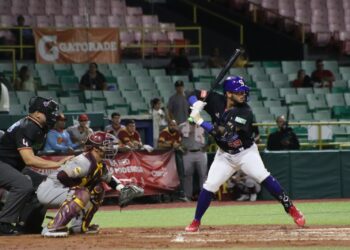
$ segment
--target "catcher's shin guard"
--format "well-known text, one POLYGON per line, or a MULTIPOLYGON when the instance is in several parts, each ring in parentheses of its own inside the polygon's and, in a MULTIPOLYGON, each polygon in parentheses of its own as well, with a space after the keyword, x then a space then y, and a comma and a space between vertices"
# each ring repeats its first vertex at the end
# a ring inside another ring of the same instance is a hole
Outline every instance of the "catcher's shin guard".
POLYGON ((72 223, 72 227, 69 229, 70 233, 88 233, 92 234, 100 232, 99 231, 99 226, 95 224, 91 225, 90 224, 92 220, 94 215, 98 210, 103 201, 105 192, 102 186, 98 185, 94 187, 95 188, 91 191, 90 202, 84 209, 83 215, 73 222, 72 223))
POLYGON ((71 220, 73 218, 79 215, 80 211, 85 207, 90 197, 89 193, 86 189, 82 188, 76 188, 73 196, 71 200, 66 200, 62 205, 52 221, 49 222, 46 228, 42 231, 42 235, 46 237, 64 237, 68 235, 68 232, 66 226, 71 220))

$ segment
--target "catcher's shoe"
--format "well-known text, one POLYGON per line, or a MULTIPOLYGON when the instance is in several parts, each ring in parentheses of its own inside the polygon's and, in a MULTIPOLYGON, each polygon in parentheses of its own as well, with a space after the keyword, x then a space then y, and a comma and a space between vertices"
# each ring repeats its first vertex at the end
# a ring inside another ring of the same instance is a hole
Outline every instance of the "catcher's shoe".
POLYGON ((82 231, 81 226, 73 226, 69 228, 69 233, 72 234, 98 234, 100 230, 100 229, 99 225, 95 224, 93 224, 88 227, 87 231, 83 232, 83 229, 82 231))
POLYGON ((68 231, 66 227, 59 229, 50 229, 46 227, 42 230, 41 234, 42 236, 47 237, 59 238, 62 237, 68 237, 68 231))
POLYGON ((200 225, 200 221, 194 219, 191 224, 186 227, 185 230, 187 232, 198 232, 199 230, 200 225))
POLYGON ((294 205, 290 207, 288 212, 293 219, 294 221, 298 226, 303 227, 305 224, 305 218, 303 214, 294 206, 294 205))

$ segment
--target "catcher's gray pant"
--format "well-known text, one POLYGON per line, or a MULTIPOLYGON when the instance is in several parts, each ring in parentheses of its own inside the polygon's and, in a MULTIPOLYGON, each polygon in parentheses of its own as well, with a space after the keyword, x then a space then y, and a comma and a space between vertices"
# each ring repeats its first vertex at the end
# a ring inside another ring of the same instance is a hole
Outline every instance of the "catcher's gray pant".
POLYGON ((200 189, 202 189, 204 181, 205 181, 207 174, 207 155, 205 152, 199 151, 197 152, 188 152, 183 155, 183 160, 185 176, 184 181, 184 189, 186 197, 191 198, 193 194, 193 175, 195 170, 196 170, 199 176, 199 181, 200 189))
POLYGON ((16 223, 19 216, 26 203, 34 193, 34 189, 31 180, 16 169, 12 166, 4 162, 0 161, 0 187, 1 187, 9 191, 8 196, 3 208, 0 213, 0 222, 11 223, 16 223))
MULTIPOLYGON (((40 203, 44 205, 48 208, 60 208, 63 203, 68 199, 69 199, 74 195, 74 191, 69 189, 69 188, 64 187, 63 185, 59 183, 55 183, 52 179, 48 178, 45 181, 40 184, 37 190, 37 197, 40 203)), ((83 209, 79 214, 79 218, 73 218, 72 223, 71 221, 72 226, 79 226, 82 224, 82 220, 84 212, 83 209)), ((86 210, 92 206, 92 202, 88 202, 84 209, 85 210, 86 210)))

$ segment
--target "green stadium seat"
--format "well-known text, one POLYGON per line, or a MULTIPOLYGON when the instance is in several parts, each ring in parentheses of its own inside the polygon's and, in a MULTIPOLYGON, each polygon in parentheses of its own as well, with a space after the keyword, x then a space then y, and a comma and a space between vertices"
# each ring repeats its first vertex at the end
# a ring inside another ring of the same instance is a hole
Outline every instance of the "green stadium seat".
POLYGON ((143 69, 143 68, 142 64, 130 63, 126 63, 126 67, 129 71, 143 69))
POLYGON ((332 108, 332 113, 334 118, 339 119, 350 119, 350 107, 346 106, 336 106, 332 108))
POLYGON ((215 77, 221 72, 222 68, 210 68, 210 72, 211 76, 214 76, 215 77))
POLYGON ((112 76, 113 76, 111 71, 110 71, 108 67, 102 69, 98 68, 98 71, 104 75, 105 77, 112 76))
POLYGON ((274 74, 270 75, 270 78, 272 82, 276 82, 281 81, 288 82, 288 78, 287 75, 283 74, 274 74))
POLYGON ((345 103, 344 95, 339 93, 329 93, 327 94, 326 95, 326 100, 329 107, 331 108, 335 106, 343 106, 347 105, 345 103))
POLYGON ((104 96, 103 91, 97 90, 84 90, 84 98, 85 102, 103 101, 105 101, 105 97, 104 96))
POLYGON ((125 90, 134 90, 138 89, 136 82, 133 77, 125 77, 121 76, 123 77, 117 77, 117 79, 118 89, 122 91, 125 90))
POLYGON ((154 89, 152 90, 144 90, 141 92, 142 96, 146 102, 147 103, 149 104, 152 99, 156 98, 160 98, 160 92, 159 94, 158 90, 154 89))
POLYGON ((154 81, 152 77, 150 76, 136 76, 135 79, 136 82, 139 86, 145 83, 147 84, 154 83, 154 81))
POLYGON ((271 75, 269 76, 274 75, 279 74, 277 75, 283 74, 282 71, 282 69, 278 67, 274 67, 270 68, 265 68, 265 70, 266 74, 271 75))
POLYGON ((315 111, 313 114, 313 119, 316 120, 320 121, 331 120, 331 111, 329 110, 321 110, 319 111, 315 111))
POLYGON ((278 89, 272 88, 265 88, 261 89, 261 97, 266 100, 279 100, 280 98, 278 89))
POLYGON ((249 75, 266 75, 265 69, 261 67, 251 67, 246 69, 249 75))
POLYGON ((157 85, 158 87, 159 83, 161 85, 170 86, 174 86, 172 80, 170 76, 154 76, 154 81, 157 85))
POLYGON ((134 77, 139 76, 149 76, 148 70, 146 69, 141 68, 143 69, 138 69, 130 70, 131 77, 132 76, 134 77))
POLYGON ((273 83, 270 81, 258 81, 254 82, 256 83, 256 88, 261 89, 269 88, 273 88, 273 83))
POLYGON ((193 77, 198 79, 199 77, 204 76, 206 77, 211 76, 211 72, 210 72, 209 68, 194 68, 193 67, 192 72, 193 77))
POLYGON ((301 61, 301 68, 305 70, 306 74, 310 75, 316 68, 315 67, 315 61, 301 61))
POLYGON ((65 106, 66 107, 66 111, 64 111, 68 113, 77 112, 85 112, 85 108, 86 109, 84 104, 82 103, 66 103, 65 106))
POLYGON ((325 95, 323 94, 307 94, 306 96, 308 104, 309 110, 313 110, 328 109, 328 106, 326 102, 325 95))
POLYGON ((265 100, 267 101, 263 101, 264 105, 262 106, 267 107, 268 107, 277 106, 275 107, 281 106, 281 102, 279 101, 265 100))
POLYGON ((350 93, 344 93, 344 97, 346 105, 350 106, 350 93))
POLYGON ((126 90, 121 92, 123 97, 126 99, 127 103, 138 102, 142 102, 143 100, 142 96, 139 90, 126 90))
POLYGON ((275 119, 274 115, 270 114, 259 114, 255 113, 254 116, 255 114, 255 118, 256 122, 259 122, 272 121, 270 122, 275 121, 275 119))
POLYGON ((323 62, 324 66, 324 70, 325 69, 332 71, 333 73, 337 73, 339 72, 339 68, 338 63, 339 62, 335 61, 324 60, 323 62))
POLYGON ((117 63, 119 64, 108 64, 108 66, 109 70, 113 72, 114 71, 123 70, 127 70, 126 65, 122 63, 117 63))
POLYGON ((286 81, 273 81, 273 87, 276 88, 290 88, 291 86, 290 82, 286 81))
POLYGON ((56 101, 58 101, 57 92, 52 90, 42 91, 44 90, 40 90, 36 92, 38 96, 40 96, 46 98, 52 98, 56 101))
POLYGON ((130 104, 130 108, 131 114, 136 114, 134 115, 143 114, 148 114, 149 112, 149 105, 148 105, 144 102, 133 102, 130 104))
POLYGON ((308 112, 308 110, 307 105, 293 105, 289 106, 290 115, 291 114, 293 115, 297 113, 301 114, 299 113, 303 114, 308 112))
POLYGON ((105 76, 106 82, 108 84, 116 84, 117 82, 117 81, 116 77, 112 76, 105 76))
POLYGON ((298 72, 299 69, 301 69, 301 63, 298 61, 283 61, 281 62, 282 66, 282 70, 284 74, 287 74, 294 73, 298 72))
POLYGON ((271 115, 272 113, 275 117, 283 115, 286 116, 287 114, 287 107, 285 106, 281 106, 279 107, 271 107, 269 108, 271 115))
POLYGON ((306 95, 290 94, 286 94, 285 97, 286 104, 290 105, 293 104, 293 105, 298 104, 307 104, 307 102, 306 95))
POLYGON ((296 89, 297 93, 297 94, 302 95, 312 94, 314 93, 312 88, 298 88, 296 89))
POLYGON ((165 76, 166 74, 166 73, 165 69, 149 69, 149 75, 153 77, 158 76, 165 76))
POLYGON ((249 106, 253 108, 254 107, 264 107, 264 105, 263 101, 250 101, 248 102, 249 106))
POLYGON ((284 97, 288 94, 296 94, 296 89, 294 88, 283 88, 279 89, 280 96, 284 98, 286 98, 284 97))
POLYGON ((350 67, 348 66, 340 66, 339 69, 339 73, 342 74, 350 74, 350 67))
POLYGON ((153 81, 151 82, 142 82, 138 83, 138 89, 142 91, 145 90, 152 90, 156 89, 156 86, 154 82, 153 81))
POLYGON ((313 119, 312 113, 293 113, 293 116, 294 120, 301 121, 312 121, 313 119))
POLYGON ((79 72, 83 71, 86 72, 89 68, 89 64, 85 63, 81 63, 83 64, 71 64, 71 66, 74 72, 79 71, 79 72))
POLYGON ((190 81, 188 76, 186 75, 173 75, 172 78, 172 82, 174 83, 178 80, 183 80, 181 81, 186 82, 190 81))
POLYGON ((79 79, 75 76, 61 76, 59 79, 59 80, 61 84, 61 85, 66 83, 69 84, 79 84, 79 79))
POLYGON ((289 73, 288 75, 287 73, 288 81, 292 82, 293 81, 297 78, 297 73, 289 73))
POLYGON ((105 113, 106 103, 105 101, 93 101, 92 103, 92 107, 94 112, 100 112, 105 113))
POLYGON ((79 84, 77 83, 61 82, 61 89, 64 91, 79 91, 79 84))
POLYGON ((329 88, 315 88, 313 89, 315 94, 325 94, 330 93, 330 92, 329 88))
POLYGON ((38 72, 42 71, 43 72, 48 71, 52 71, 53 73, 53 65, 51 64, 35 64, 35 68, 38 72))
POLYGON ((269 76, 265 74, 260 74, 262 75, 251 75, 252 80, 256 82, 259 81, 270 81, 270 77, 269 76))
POLYGON ((79 101, 79 97, 77 96, 70 96, 66 97, 59 97, 59 102, 64 105, 71 104, 77 104, 81 101, 79 101))
POLYGON ((10 104, 18 104, 19 102, 19 100, 18 99, 15 91, 8 91, 9 93, 10 104))
POLYGON ((281 67, 281 62, 279 61, 262 61, 262 66, 266 68, 276 68, 281 67))
POLYGON ((112 113, 117 112, 122 116, 129 115, 129 113, 130 107, 128 106, 124 106, 122 107, 118 107, 114 109, 107 109, 107 113, 108 117, 111 117, 112 113))
POLYGON ((252 106, 251 108, 252 108, 253 113, 262 115, 265 114, 270 114, 269 109, 268 107, 264 107, 260 106, 261 107, 255 106, 257 107, 252 106))
MULTIPOLYGON (((184 82, 184 86, 185 90, 186 90, 190 91, 195 89, 194 84, 195 83, 189 82, 184 82)), ((209 84, 211 83, 205 82, 202 84, 209 84)))
POLYGON ((24 115, 28 113, 25 110, 25 105, 23 104, 11 104, 10 107, 9 114, 12 115, 24 115))
POLYGON ((12 74, 13 70, 16 70, 16 65, 11 64, 13 63, 7 63, 3 62, 1 63, 0 64, 0 72, 4 73, 4 74, 8 73, 12 74))
POLYGON ((20 104, 24 104, 26 105, 28 104, 30 99, 34 96, 36 96, 35 92, 29 91, 16 91, 16 94, 20 104))
POLYGON ((116 77, 123 76, 131 76, 130 71, 125 68, 119 68, 121 69, 117 69, 111 70, 111 72, 112 76, 116 77))

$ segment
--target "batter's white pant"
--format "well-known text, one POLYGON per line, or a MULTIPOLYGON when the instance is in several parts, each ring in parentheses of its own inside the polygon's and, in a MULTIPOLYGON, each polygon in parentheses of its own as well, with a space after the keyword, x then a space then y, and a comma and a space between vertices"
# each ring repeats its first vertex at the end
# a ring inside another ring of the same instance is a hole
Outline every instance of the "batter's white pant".
POLYGON ((209 191, 214 193, 218 191, 220 186, 224 183, 237 171, 241 169, 244 173, 256 180, 259 184, 271 174, 267 171, 261 158, 256 144, 253 144, 250 148, 246 149, 239 153, 235 154, 230 154, 225 152, 219 148, 216 153, 213 163, 211 165, 206 182, 204 183, 203 188, 209 191))

